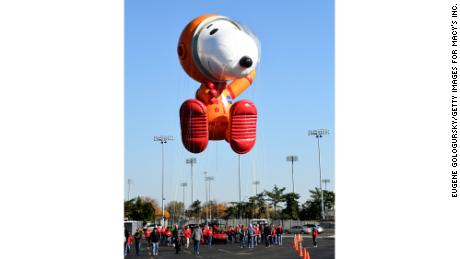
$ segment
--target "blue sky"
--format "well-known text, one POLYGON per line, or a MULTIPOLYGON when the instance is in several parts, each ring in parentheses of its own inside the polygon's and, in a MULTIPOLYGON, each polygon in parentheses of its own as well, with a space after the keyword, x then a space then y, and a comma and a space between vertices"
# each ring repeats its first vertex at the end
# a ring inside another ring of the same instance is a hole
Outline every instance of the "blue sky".
POLYGON ((308 190, 319 186, 318 150, 315 138, 307 135, 308 129, 325 128, 331 129, 331 134, 321 139, 323 178, 331 179, 328 189, 334 188, 334 1, 328 0, 302 1, 267 1, 262 4, 256 1, 211 1, 161 1, 138 0, 125 2, 125 197, 127 197, 127 178, 134 180, 130 196, 149 196, 161 201, 161 144, 152 141, 155 135, 174 135, 176 140, 165 144, 165 201, 182 200, 181 182, 187 182, 186 205, 190 205, 190 165, 185 163, 186 158, 194 157, 198 160, 194 167, 194 199, 205 200, 204 171, 215 177, 211 190, 211 197, 218 201, 238 201, 238 157, 225 141, 212 141, 204 152, 197 154, 189 153, 182 145, 180 138, 179 109, 183 101, 192 97, 200 84, 187 76, 180 66, 176 52, 177 43, 180 33, 187 23, 197 16, 208 13, 220 14, 232 18, 249 27, 259 38, 261 45, 261 58, 256 77, 252 86, 235 100, 248 99, 255 103, 259 113, 256 145, 250 153, 242 156, 242 199, 255 194, 255 189, 252 183, 256 179, 260 181, 259 190, 271 190, 274 184, 292 191, 291 164, 286 161, 286 156, 293 154, 300 158, 294 165, 295 191, 301 195, 300 201, 304 202, 309 197, 308 190))

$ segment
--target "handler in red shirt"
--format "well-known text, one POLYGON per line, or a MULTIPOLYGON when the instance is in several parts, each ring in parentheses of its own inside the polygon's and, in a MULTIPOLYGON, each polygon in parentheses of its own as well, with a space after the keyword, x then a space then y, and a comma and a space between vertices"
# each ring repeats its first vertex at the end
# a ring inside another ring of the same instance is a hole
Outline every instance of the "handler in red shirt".
POLYGON ((259 242, 260 244, 260 227, 257 225, 254 226, 256 239, 255 242, 256 247, 259 242))
POLYGON ((319 233, 316 227, 312 229, 312 235, 313 243, 314 247, 317 247, 317 242, 316 240, 319 234, 319 233))
POLYGON ((191 235, 191 231, 189 227, 188 226, 184 229, 183 230, 184 237, 186 240, 186 248, 189 248, 189 244, 191 235))
POLYGON ((206 237, 208 245, 208 247, 211 247, 212 243, 212 238, 213 232, 211 228, 208 227, 210 226, 205 226, 204 231, 204 236, 206 237))
POLYGON ((159 231, 158 231, 160 235, 160 245, 163 245, 165 243, 166 235, 165 237, 166 228, 164 227, 160 227, 159 231))
POLYGON ((149 229, 148 227, 144 233, 145 238, 149 238, 151 233, 151 231, 149 229))

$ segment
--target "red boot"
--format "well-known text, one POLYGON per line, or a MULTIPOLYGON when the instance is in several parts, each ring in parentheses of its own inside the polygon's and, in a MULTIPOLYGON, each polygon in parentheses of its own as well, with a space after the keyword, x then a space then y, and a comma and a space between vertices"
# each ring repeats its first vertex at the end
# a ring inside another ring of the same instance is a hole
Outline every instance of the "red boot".
POLYGON ((230 144, 233 150, 234 151, 239 154, 244 154, 249 152, 253 147, 255 143, 256 139, 257 110, 255 106, 251 101, 245 100, 241 100, 232 105, 230 112, 230 144))
POLYGON ((182 105, 180 109, 180 114, 181 132, 183 145, 187 148, 186 149, 193 153, 199 153, 206 149, 208 142, 208 130, 207 109, 203 103, 195 99, 190 99, 185 101, 182 105))

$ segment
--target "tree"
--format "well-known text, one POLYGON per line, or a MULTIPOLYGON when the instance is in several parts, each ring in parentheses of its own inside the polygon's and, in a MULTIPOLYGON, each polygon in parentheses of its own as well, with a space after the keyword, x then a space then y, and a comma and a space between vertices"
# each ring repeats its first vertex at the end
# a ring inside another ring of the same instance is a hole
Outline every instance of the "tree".
POLYGON ((150 197, 146 196, 142 196, 140 197, 144 202, 149 203, 153 204, 151 205, 156 209, 154 210, 159 210, 160 208, 160 207, 157 201, 154 199, 150 197))
POLYGON ((172 220, 174 221, 182 216, 183 214, 184 205, 183 202, 175 201, 171 201, 167 204, 166 208, 169 212, 171 215, 172 220))
POLYGON ((155 207, 156 201, 148 197, 137 197, 125 202, 124 205, 125 217, 126 217, 133 220, 146 221, 150 221, 154 219, 154 217, 156 209, 155 207))
POLYGON ((274 218, 275 220, 277 215, 276 213, 278 204, 285 201, 285 198, 283 192, 284 192, 286 188, 285 187, 281 188, 279 188, 275 185, 272 191, 271 192, 265 191, 265 193, 268 197, 268 200, 272 202, 274 209, 274 218))
POLYGON ((231 218, 236 218, 238 215, 238 211, 237 202, 230 202, 230 204, 226 209, 223 218, 227 220, 231 218))
POLYGON ((262 192, 254 196, 249 197, 249 204, 252 217, 253 218, 265 218, 267 217, 267 213, 268 211, 266 201, 265 194, 266 193, 262 192))
POLYGON ((238 203, 238 205, 240 209, 241 217, 244 218, 251 218, 252 216, 252 214, 253 208, 249 202, 240 202, 242 203, 238 203))
MULTIPOLYGON (((304 203, 303 203, 300 210, 299 216, 300 220, 304 220, 303 221, 310 219, 310 214, 311 215, 316 215, 317 213, 318 212, 314 212, 310 211, 309 205, 308 201, 304 203)), ((314 219, 313 216, 311 219, 314 219)))
POLYGON ((299 218, 299 205, 298 200, 300 197, 300 195, 292 192, 285 195, 284 196, 286 203, 286 208, 282 211, 285 216, 289 219, 298 220, 299 218))
POLYGON ((190 208, 188 212, 188 216, 191 217, 197 218, 200 217, 201 211, 201 201, 197 200, 190 205, 190 208))
POLYGON ((248 218, 252 217, 252 213, 253 207, 250 202, 230 202, 230 203, 229 207, 228 205, 223 216, 224 219, 237 218, 241 217, 244 218, 248 218))
POLYGON ((210 210, 214 209, 212 207, 213 203, 210 201, 208 202, 204 202, 202 205, 201 213, 200 214, 200 218, 204 219, 208 219, 208 218, 210 215, 210 210))
POLYGON ((250 215, 250 218, 254 218, 256 217, 255 215, 257 211, 256 204, 256 197, 254 196, 252 196, 248 198, 249 202, 248 200, 248 211, 250 215))
MULTIPOLYGON (((157 211, 156 209, 155 218, 156 219, 162 220, 161 219, 163 215, 163 211, 161 209, 158 209, 157 211)), ((170 217, 170 214, 168 210, 166 208, 164 211, 164 216, 167 221, 170 217)))
MULTIPOLYGON (((301 215, 301 220, 314 219, 321 219, 321 191, 319 188, 315 188, 315 190, 309 190, 310 194, 310 199, 305 202, 302 206, 301 215)), ((325 211, 329 210, 334 208, 335 204, 335 193, 330 191, 323 190, 324 203, 325 211)))
POLYGON ((227 207, 225 203, 219 203, 215 201, 211 201, 203 204, 201 214, 201 218, 206 219, 207 216, 213 218, 224 218, 226 215, 226 211, 227 207))
POLYGON ((225 214, 226 210, 226 204, 224 203, 213 203, 213 207, 212 208, 213 212, 212 212, 215 216, 217 218, 223 218, 225 214))

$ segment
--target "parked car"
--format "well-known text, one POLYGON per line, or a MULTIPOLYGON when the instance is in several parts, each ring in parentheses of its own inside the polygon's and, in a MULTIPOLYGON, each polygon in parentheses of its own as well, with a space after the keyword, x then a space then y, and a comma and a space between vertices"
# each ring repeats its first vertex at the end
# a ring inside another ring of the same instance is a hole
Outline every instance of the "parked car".
POLYGON ((127 229, 130 234, 134 235, 134 234, 138 228, 142 227, 142 221, 136 221, 126 220, 128 221, 124 221, 124 225, 125 229, 127 229))
POLYGON ((148 228, 150 232, 154 232, 153 231, 156 226, 157 228, 161 225, 159 224, 153 223, 149 223, 147 224, 143 227, 144 233, 148 228))
POLYGON ((227 235, 226 231, 222 230, 215 230, 214 232, 213 230, 212 240, 213 244, 215 242, 222 242, 226 244, 228 239, 228 235, 227 235))
POLYGON ((289 229, 289 233, 294 234, 305 233, 305 232, 302 226, 293 226, 289 229))
POLYGON ((228 239, 228 235, 226 231, 227 229, 227 228, 226 224, 222 221, 213 221, 210 227, 212 228, 213 233, 212 237, 213 236, 212 242, 222 242, 226 244, 228 239))
POLYGON ((202 227, 198 224, 193 223, 185 225, 184 226, 183 228, 187 227, 191 229, 192 230, 196 227, 202 227))
POLYGON ((251 219, 250 222, 250 224, 255 225, 255 224, 260 225, 264 225, 268 224, 268 220, 266 219, 251 219))
POLYGON ((323 229, 335 229, 335 223, 329 222, 324 222, 319 225, 321 225, 323 229))
POLYGON ((318 233, 322 233, 323 232, 323 228, 319 225, 317 224, 306 224, 304 225, 303 226, 303 233, 311 233, 313 228, 317 228, 318 232, 318 233))

